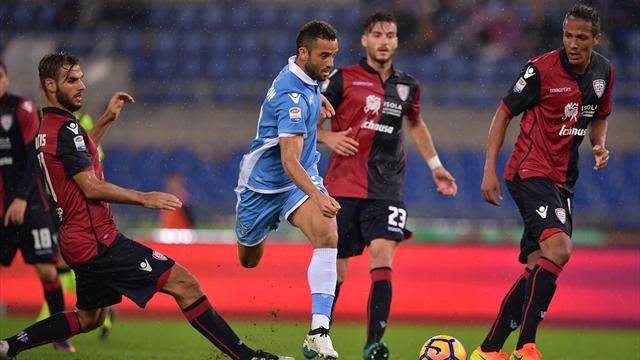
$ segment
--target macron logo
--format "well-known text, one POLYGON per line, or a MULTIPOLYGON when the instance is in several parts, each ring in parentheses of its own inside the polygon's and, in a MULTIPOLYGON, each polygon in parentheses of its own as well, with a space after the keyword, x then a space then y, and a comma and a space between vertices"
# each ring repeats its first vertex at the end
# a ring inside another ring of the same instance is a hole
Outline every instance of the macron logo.
POLYGON ((300 100, 301 94, 297 93, 290 93, 288 95, 294 103, 294 104, 298 104, 300 100))
POLYGON ((541 206, 537 209, 536 210, 537 214, 543 219, 545 219, 547 215, 548 206, 541 206))
POLYGON ((532 76, 535 75, 535 70, 532 66, 528 67, 524 75, 523 74, 524 79, 527 79, 532 76))
POLYGON ((144 271, 148 272, 152 272, 153 270, 147 259, 144 259, 144 261, 140 263, 140 268, 138 269, 144 271))

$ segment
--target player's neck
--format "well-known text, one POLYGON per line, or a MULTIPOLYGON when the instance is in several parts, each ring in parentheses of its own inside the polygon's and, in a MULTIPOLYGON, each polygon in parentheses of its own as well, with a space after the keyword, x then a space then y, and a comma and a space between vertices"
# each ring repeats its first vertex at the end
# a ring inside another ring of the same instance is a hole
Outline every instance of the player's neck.
POLYGON ((380 62, 376 61, 369 57, 368 56, 367 61, 368 65, 378 72, 383 82, 384 82, 391 76, 392 72, 392 62, 391 60, 384 62, 380 62))
POLYGON ((575 75, 583 75, 587 70, 592 60, 592 54, 591 54, 586 62, 581 64, 578 64, 574 66, 572 64, 571 68, 575 75))

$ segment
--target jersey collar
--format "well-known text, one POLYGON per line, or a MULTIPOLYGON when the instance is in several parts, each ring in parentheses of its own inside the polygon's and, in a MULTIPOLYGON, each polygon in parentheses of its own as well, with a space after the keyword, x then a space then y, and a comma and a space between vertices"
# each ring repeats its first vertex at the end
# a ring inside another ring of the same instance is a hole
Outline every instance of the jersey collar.
POLYGON ((312 79, 295 63, 296 57, 297 56, 291 56, 288 60, 288 69, 294 74, 301 80, 305 83, 309 85, 317 86, 318 85, 317 81, 316 81, 312 79))
MULTIPOLYGON (((369 65, 366 57, 362 57, 359 63, 360 66, 368 72, 374 74, 379 75, 378 71, 369 65)), ((396 73, 395 69, 392 63, 391 68, 391 75, 389 78, 395 77, 396 73)))
POLYGON ((46 107, 42 109, 43 114, 53 114, 61 116, 66 117, 72 120, 77 121, 77 120, 73 114, 65 110, 55 107, 46 107))
POLYGON ((584 73, 582 74, 577 74, 573 71, 569 62, 567 54, 565 49, 561 47, 559 57, 560 57, 560 61, 563 67, 568 74, 574 79, 579 80, 585 76, 590 70, 594 61, 594 53, 592 50, 591 60, 584 73))

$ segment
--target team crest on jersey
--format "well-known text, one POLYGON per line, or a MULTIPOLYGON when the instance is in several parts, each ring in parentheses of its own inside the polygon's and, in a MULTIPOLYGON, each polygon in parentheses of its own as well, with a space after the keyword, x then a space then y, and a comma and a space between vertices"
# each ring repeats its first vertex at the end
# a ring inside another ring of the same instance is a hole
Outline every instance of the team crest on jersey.
POLYGON ((84 141, 84 139, 82 135, 77 135, 79 136, 74 137, 74 142, 75 146, 78 151, 85 151, 87 150, 86 145, 84 141))
POLYGON ((364 113, 372 112, 374 114, 372 115, 377 115, 379 111, 382 104, 382 100, 380 97, 373 95, 368 95, 365 100, 366 102, 364 109, 363 108, 364 113))
POLYGON ((397 92, 399 97, 402 101, 406 101, 408 99, 409 93, 409 86, 405 84, 397 84, 396 87, 397 92))
POLYGON ((159 252, 154 250, 152 253, 152 257, 160 261, 165 261, 169 259, 166 256, 159 252))
POLYGON ((603 95, 605 88, 606 83, 605 80, 601 79, 597 79, 593 81, 593 88, 598 98, 599 98, 603 95))
POLYGON ((566 222, 566 213, 564 208, 556 208, 555 211, 555 213, 559 221, 563 224, 567 223, 566 222))
POLYGON ((564 111, 564 115, 562 118, 563 122, 569 119, 572 121, 577 121, 578 111, 578 104, 576 103, 570 102, 565 105, 564 111))
POLYGON ((9 131, 13 123, 13 116, 10 114, 4 114, 0 119, 0 124, 4 131, 9 131))

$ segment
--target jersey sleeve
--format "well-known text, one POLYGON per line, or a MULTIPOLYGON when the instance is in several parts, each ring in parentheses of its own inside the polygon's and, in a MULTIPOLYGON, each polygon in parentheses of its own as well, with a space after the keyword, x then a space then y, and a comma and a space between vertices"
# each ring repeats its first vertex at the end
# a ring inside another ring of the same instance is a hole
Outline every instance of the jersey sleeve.
POLYGON ((69 121, 60 128, 58 135, 58 140, 56 156, 62 161, 66 175, 71 177, 83 171, 93 167, 86 143, 87 142, 86 133, 75 121, 69 121))
POLYGON ((415 89, 415 95, 414 95, 407 113, 407 118, 412 121, 414 121, 418 119, 420 115, 421 105, 420 107, 421 88, 420 84, 416 82, 415 89))
POLYGON ((598 107, 598 109, 594 117, 598 119, 603 119, 607 118, 610 114, 612 110, 612 95, 614 83, 614 70, 612 65, 610 65, 610 71, 609 80, 605 91, 598 107))
POLYGON ((335 69, 330 75, 328 79, 323 82, 321 86, 321 92, 328 100, 336 110, 341 103, 343 95, 343 73, 341 69, 335 69))
POLYGON ((17 121, 18 121, 24 142, 24 144, 29 144, 33 142, 37 133, 39 126, 39 117, 37 109, 34 106, 31 100, 23 99, 19 104, 16 110, 17 121))
POLYGON ((538 103, 540 95, 540 75, 538 70, 533 63, 528 63, 521 71, 511 88, 502 100, 502 108, 513 117, 531 108, 538 103))
POLYGON ((278 133, 279 136, 295 135, 304 135, 307 133, 306 120, 311 114, 304 98, 301 93, 293 92, 286 92, 277 95, 274 99, 276 103, 274 104, 278 133))

